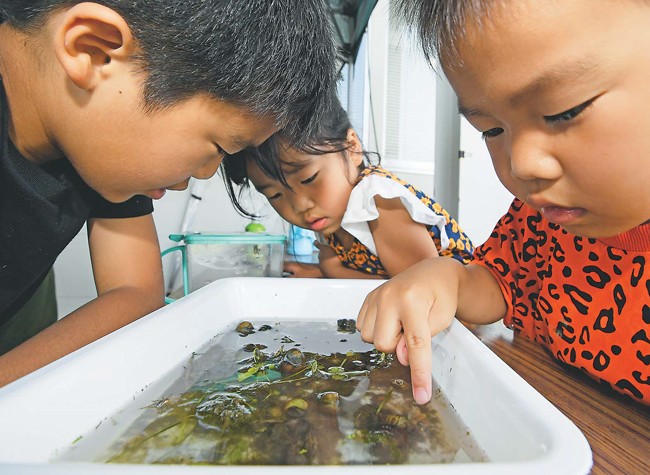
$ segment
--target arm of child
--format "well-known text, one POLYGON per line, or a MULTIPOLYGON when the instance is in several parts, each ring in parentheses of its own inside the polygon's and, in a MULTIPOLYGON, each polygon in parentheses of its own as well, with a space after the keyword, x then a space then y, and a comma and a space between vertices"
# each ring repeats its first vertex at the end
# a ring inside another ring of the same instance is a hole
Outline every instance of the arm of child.
POLYGON ((290 274, 286 277, 293 278, 322 278, 323 276, 322 272, 318 264, 296 262, 294 261, 284 261, 284 271, 290 274))
POLYGON ((415 264, 427 258, 438 256, 437 248, 425 225, 414 221, 399 198, 386 199, 376 195, 374 199, 378 214, 378 218, 370 222, 369 225, 377 251, 379 259, 391 278, 415 264))
POLYGON ((479 265, 464 265, 454 259, 446 258, 425 259, 401 273, 369 294, 365 300, 356 322, 363 340, 374 343, 378 350, 386 352, 396 351, 399 361, 406 366, 410 364, 413 393, 416 403, 423 404, 430 400, 432 391, 431 370, 431 337, 448 327, 456 315, 464 321, 480 324, 492 323, 502 318, 506 311, 506 303, 496 279, 488 269, 479 265))
POLYGON ((98 294, 97 298, 60 320, 22 344, 0 357, 0 387, 49 363, 121 327, 162 306, 164 301, 164 288, 159 247, 152 216, 148 215, 134 218, 116 219, 97 219, 89 222, 89 242, 94 276, 98 294))
POLYGON ((351 279, 385 279, 385 277, 355 270, 345 267, 342 263, 333 249, 327 245, 318 243, 317 246, 319 249, 319 266, 324 277, 328 278, 351 279))

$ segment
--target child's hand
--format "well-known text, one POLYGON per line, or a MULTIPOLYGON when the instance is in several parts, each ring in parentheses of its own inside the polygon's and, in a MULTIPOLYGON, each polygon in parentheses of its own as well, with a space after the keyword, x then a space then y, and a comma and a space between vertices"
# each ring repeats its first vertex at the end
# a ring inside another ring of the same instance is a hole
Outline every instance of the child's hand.
POLYGON ((410 365, 414 399, 419 404, 423 404, 431 400, 432 386, 432 378, 431 337, 448 327, 454 319, 458 303, 459 273, 462 269, 462 265, 454 260, 446 258, 432 258, 421 262, 399 274, 369 294, 366 298, 357 319, 357 326, 364 341, 372 342, 378 350, 385 352, 396 352, 399 361, 404 365, 410 365))
POLYGON ((286 277, 301 278, 322 278, 323 275, 318 264, 313 264, 303 263, 292 261, 284 261, 284 272, 290 274, 286 277))
POLYGON ((319 242, 314 242, 319 251, 319 263, 320 269, 324 277, 331 278, 342 278, 345 276, 338 275, 338 270, 345 270, 342 264, 334 250, 326 244, 323 244, 319 242))
POLYGON ((319 255, 330 253, 335 256, 334 252, 328 244, 319 240, 317 240, 313 242, 313 244, 318 250, 319 251, 319 255))

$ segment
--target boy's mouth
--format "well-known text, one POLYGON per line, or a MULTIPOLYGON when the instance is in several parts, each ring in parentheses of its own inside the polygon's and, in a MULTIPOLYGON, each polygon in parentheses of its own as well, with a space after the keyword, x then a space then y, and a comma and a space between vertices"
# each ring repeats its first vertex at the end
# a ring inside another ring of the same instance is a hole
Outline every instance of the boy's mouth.
POLYGON ((551 222, 561 225, 571 224, 573 222, 582 217, 586 214, 586 210, 583 208, 573 208, 551 205, 542 207, 540 211, 544 218, 551 222))

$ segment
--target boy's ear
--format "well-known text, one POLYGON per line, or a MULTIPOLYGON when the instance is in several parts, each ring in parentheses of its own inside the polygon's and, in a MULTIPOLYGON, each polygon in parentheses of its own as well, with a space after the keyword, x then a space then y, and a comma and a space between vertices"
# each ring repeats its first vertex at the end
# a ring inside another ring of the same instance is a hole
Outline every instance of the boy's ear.
POLYGON ((363 161, 364 156, 363 149, 361 142, 356 133, 352 128, 349 128, 347 134, 348 149, 347 150, 354 165, 355 166, 360 166, 363 161))
POLYGON ((92 90, 103 76, 109 73, 109 65, 116 60, 127 60, 136 46, 130 29, 123 17, 110 8, 94 3, 79 3, 69 8, 63 15, 62 21, 58 24, 54 38, 54 45, 55 53, 66 74, 75 85, 83 89, 92 90))

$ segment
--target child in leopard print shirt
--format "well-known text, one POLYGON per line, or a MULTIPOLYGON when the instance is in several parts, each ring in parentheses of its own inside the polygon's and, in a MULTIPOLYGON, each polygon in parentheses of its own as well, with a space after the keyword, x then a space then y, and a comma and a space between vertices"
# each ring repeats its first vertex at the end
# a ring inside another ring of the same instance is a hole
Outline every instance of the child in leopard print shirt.
POLYGON ((459 99, 459 110, 475 128, 482 132, 499 179, 517 197, 486 243, 477 248, 474 261, 465 267, 444 259, 424 260, 369 294, 356 321, 365 341, 373 341, 380 351, 396 351, 401 362, 410 363, 415 400, 422 403, 431 399, 431 346, 421 343, 447 327, 455 317, 473 324, 486 324, 501 320, 517 332, 546 346, 553 356, 643 404, 650 404, 650 188, 650 89, 646 83, 650 72, 650 4, 644 2, 587 1, 551 2, 534 0, 465 2, 460 0, 397 0, 397 9, 417 33, 428 57, 437 56, 459 99))

